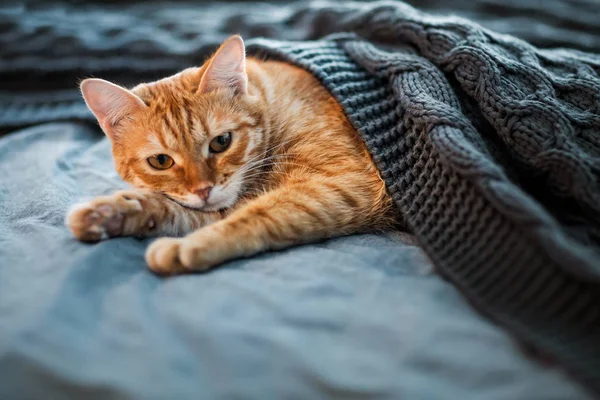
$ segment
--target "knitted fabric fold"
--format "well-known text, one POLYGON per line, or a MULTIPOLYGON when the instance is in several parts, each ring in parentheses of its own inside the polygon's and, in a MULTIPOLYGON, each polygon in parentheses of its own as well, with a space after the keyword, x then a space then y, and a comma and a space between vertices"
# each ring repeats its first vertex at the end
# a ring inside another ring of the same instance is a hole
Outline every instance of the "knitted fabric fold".
POLYGON ((352 34, 341 34, 311 42, 251 41, 249 52, 287 61, 311 71, 338 100, 369 149, 393 199, 410 229, 414 232, 440 272, 470 299, 474 306, 519 337, 558 359, 596 393, 600 393, 600 176, 600 58, 559 52, 540 51, 519 40, 491 33, 475 25, 444 22, 421 21, 417 13, 406 15, 400 7, 366 17, 362 24, 385 31, 388 39, 384 46, 352 34))

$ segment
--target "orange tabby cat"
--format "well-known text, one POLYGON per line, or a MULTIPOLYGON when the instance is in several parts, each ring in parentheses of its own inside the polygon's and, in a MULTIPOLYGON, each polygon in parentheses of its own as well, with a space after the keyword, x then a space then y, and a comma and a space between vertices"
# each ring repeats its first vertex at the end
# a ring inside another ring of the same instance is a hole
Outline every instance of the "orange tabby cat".
POLYGON ((90 202, 74 206, 67 217, 67 224, 79 240, 94 241, 116 236, 185 236, 157 239, 147 248, 146 261, 153 271, 164 274, 206 270, 227 260, 325 238, 386 227, 390 221, 391 203, 384 184, 363 143, 346 118, 340 106, 312 75, 300 68, 279 62, 246 58, 242 37, 232 36, 203 67, 184 70, 174 76, 128 90, 103 80, 87 79, 80 86, 86 102, 111 142, 116 168, 123 179, 136 188, 97 198, 90 202))

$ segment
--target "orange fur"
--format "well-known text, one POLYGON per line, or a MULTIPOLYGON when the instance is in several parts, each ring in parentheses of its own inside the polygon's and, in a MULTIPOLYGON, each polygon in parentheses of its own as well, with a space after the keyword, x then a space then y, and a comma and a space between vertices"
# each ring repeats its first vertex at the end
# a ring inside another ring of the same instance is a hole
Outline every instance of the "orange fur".
POLYGON ((82 85, 84 96, 112 141, 115 166, 123 179, 140 189, 100 198, 75 208, 68 217, 68 224, 80 240, 96 240, 110 236, 188 235, 181 238, 161 238, 152 243, 145 258, 153 271, 167 274, 207 269, 230 259, 320 239, 387 227, 392 220, 391 202, 384 184, 363 143, 345 116, 340 106, 312 75, 297 67, 285 63, 248 58, 244 64, 235 65, 238 52, 243 58, 243 44, 239 37, 232 37, 203 67, 187 69, 176 75, 152 83, 139 85, 127 93, 114 92, 110 95, 123 101, 144 102, 145 108, 127 107, 109 111, 112 119, 107 122, 100 117, 106 110, 98 110, 98 96, 104 95, 82 85), (208 144, 214 137, 232 131, 232 143, 225 152, 208 154, 208 144), (145 159, 158 154, 166 154, 173 158, 175 165, 165 170, 153 170, 145 159), (215 186, 205 203, 196 199, 194 191, 207 186, 215 186), (127 110, 122 116, 118 110, 127 110))

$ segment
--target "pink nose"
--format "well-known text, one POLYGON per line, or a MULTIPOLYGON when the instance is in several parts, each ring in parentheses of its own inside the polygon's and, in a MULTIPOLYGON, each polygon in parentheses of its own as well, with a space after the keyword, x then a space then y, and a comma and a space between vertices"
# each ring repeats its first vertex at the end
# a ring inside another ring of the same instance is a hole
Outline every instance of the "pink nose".
POLYGON ((200 189, 195 190, 194 193, 199 196, 202 200, 206 201, 208 198, 212 189, 212 186, 207 186, 207 187, 200 189))

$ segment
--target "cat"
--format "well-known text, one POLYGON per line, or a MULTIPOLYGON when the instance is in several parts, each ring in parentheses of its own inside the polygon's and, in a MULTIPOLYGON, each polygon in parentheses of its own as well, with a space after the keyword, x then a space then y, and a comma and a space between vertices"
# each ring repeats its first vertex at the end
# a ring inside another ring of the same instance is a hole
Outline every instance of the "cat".
POLYGON ((300 68, 283 62, 246 57, 243 39, 238 35, 228 38, 202 67, 187 69, 173 76, 127 89, 100 79, 85 79, 80 86, 85 102, 111 142, 116 171, 135 189, 122 191, 71 207, 66 222, 77 240, 92 242, 116 236, 162 237, 152 242, 146 251, 146 261, 151 271, 166 275, 210 269, 228 260, 327 238, 367 231, 388 229, 393 220, 393 208, 385 185, 364 144, 333 97, 311 74, 300 68))

